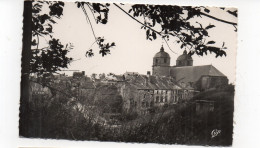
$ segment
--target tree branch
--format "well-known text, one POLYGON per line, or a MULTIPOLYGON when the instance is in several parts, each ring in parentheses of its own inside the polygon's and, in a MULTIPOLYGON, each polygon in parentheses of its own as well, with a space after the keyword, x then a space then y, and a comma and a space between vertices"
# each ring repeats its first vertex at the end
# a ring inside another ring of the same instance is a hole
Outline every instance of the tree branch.
POLYGON ((89 21, 92 31, 93 35, 96 41, 97 38, 94 32, 94 30, 90 20, 86 11, 83 5, 81 6, 83 11, 85 15, 87 20, 89 21))
POLYGON ((98 40, 97 38, 91 45, 89 48, 90 49, 98 40))
POLYGON ((178 54, 172 50, 169 45, 166 39, 164 38, 163 38, 166 43, 168 47, 173 53, 178 54))
POLYGON ((30 49, 33 50, 39 50, 40 51, 44 49, 48 49, 50 47, 48 46, 49 47, 44 47, 39 49, 35 48, 36 49, 30 49))
POLYGON ((217 18, 215 17, 202 12, 200 12, 200 14, 208 17, 215 20, 229 24, 233 25, 237 25, 237 23, 231 22, 217 18))
MULTIPOLYGON (((159 35, 161 36, 163 35, 159 32, 155 30, 149 26, 146 25, 141 22, 132 16, 119 6, 117 4, 113 3, 113 4, 126 14, 133 19, 143 26, 144 26, 150 29, 159 35)), ((172 51, 168 44, 166 40, 164 39, 166 38, 163 38, 169 48, 173 53, 178 54, 175 52, 173 52, 173 49, 172 51)))
POLYGON ((96 19, 94 14, 93 11, 94 11, 87 2, 86 6, 87 5, 91 12, 94 19, 97 21, 97 19, 96 19))
POLYGON ((39 35, 37 34, 36 33, 37 37, 37 45, 36 49, 38 49, 39 43, 39 35))
POLYGON ((133 19, 142 25, 150 29, 155 32, 161 36, 161 33, 146 25, 141 22, 132 16, 119 6, 117 4, 113 3, 113 4, 126 14, 133 19))

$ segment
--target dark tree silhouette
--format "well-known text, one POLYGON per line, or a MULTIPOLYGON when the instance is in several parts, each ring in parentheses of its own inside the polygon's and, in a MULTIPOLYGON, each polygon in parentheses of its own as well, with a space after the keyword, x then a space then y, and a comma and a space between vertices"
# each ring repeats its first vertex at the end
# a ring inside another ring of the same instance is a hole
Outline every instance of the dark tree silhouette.
POLYGON ((29 130, 30 125, 29 123, 28 114, 30 114, 29 103, 29 81, 30 65, 31 51, 32 27, 31 23, 32 17, 32 3, 30 2, 25 2, 24 5, 24 12, 23 17, 24 15, 23 26, 23 37, 22 56, 22 63, 21 68, 22 66, 21 73, 21 88, 20 107, 20 111, 19 130, 19 135, 22 136, 27 136, 30 134, 29 130))
MULTIPOLYGON (((174 37, 174 39, 177 39, 177 43, 181 44, 180 48, 184 48, 189 50, 191 55, 196 54, 202 56, 208 52, 215 53, 216 57, 226 55, 226 51, 222 50, 227 48, 223 46, 225 45, 224 41, 221 47, 214 46, 215 41, 208 41, 207 38, 209 35, 208 30, 215 27, 214 23, 206 26, 202 26, 202 24, 198 22, 194 23, 190 21, 193 18, 204 16, 211 18, 224 23, 236 26, 238 24, 224 20, 222 20, 208 14, 211 11, 204 7, 194 7, 184 6, 186 7, 178 6, 156 5, 146 5, 142 4, 132 5, 131 9, 127 12, 118 5, 113 4, 133 19, 142 25, 142 29, 146 30, 146 38, 151 41, 157 39, 157 35, 161 36, 166 42, 170 40, 170 37, 174 37), (153 28, 158 25, 162 30, 158 31, 153 28), (135 18, 143 17, 143 23, 135 18)), ((237 11, 232 12, 228 9, 227 12, 233 14, 231 15, 237 16, 237 11)))
MULTIPOLYGON (((41 77, 46 77, 45 76, 60 70, 62 68, 67 68, 68 64, 72 61, 72 58, 67 57, 67 53, 73 48, 72 44, 68 44, 64 45, 57 39, 53 37, 52 25, 56 23, 55 19, 60 19, 63 13, 64 2, 58 1, 35 1, 37 2, 29 1, 24 2, 23 38, 22 61, 21 91, 20 106, 20 114, 19 133, 21 136, 25 136, 32 135, 30 128, 31 124, 29 118, 32 111, 29 105, 29 75, 32 73, 36 74, 41 77), (45 39, 48 45, 47 47, 39 48, 39 43, 41 37, 45 39), (44 5, 47 5, 49 8, 49 13, 42 14, 41 10, 44 5)), ((96 18, 97 23, 106 24, 107 20, 108 8, 106 8, 110 5, 106 5, 94 3, 88 3, 88 7, 90 8, 93 15, 97 13, 100 14, 96 18)), ((100 54, 103 56, 109 54, 111 47, 115 46, 115 43, 105 43, 103 37, 96 37, 92 28, 94 36, 96 40, 95 43, 97 43, 100 49, 100 54)), ((77 3, 77 6, 82 9, 88 19, 88 16, 82 3, 77 3)), ((86 55, 90 56, 94 55, 87 52, 86 55)))
MULTIPOLYGON (((61 70, 61 68, 67 68, 68 64, 72 61, 73 58, 67 57, 67 53, 72 49, 73 49, 73 45, 70 43, 65 45, 55 38, 53 34, 53 24, 56 24, 56 19, 60 19, 63 14, 64 2, 58 1, 49 2, 47 1, 42 1, 32 2, 26 1, 25 4, 32 3, 32 21, 24 23, 29 24, 31 23, 32 38, 31 44, 31 50, 27 52, 30 57, 30 73, 35 73, 39 75, 51 73, 55 73, 57 71, 61 70), (40 44, 40 38, 44 38, 48 46, 39 48, 40 44), (42 8, 47 6, 49 7, 49 12, 47 13, 42 12, 42 8)), ((97 3, 76 2, 78 8, 82 9, 85 15, 87 20, 90 24, 95 38, 95 43, 99 46, 101 55, 104 56, 110 53, 110 48, 116 45, 113 43, 105 43, 104 37, 96 37, 95 33, 93 29, 92 24, 86 11, 84 6, 88 6, 92 13, 97 23, 107 24, 109 8, 109 4, 105 4, 105 5, 97 3)), ((93 56, 92 49, 86 52, 86 56, 93 56)))
POLYGON ((73 48, 72 44, 68 44, 64 45, 57 39, 53 37, 52 25, 56 23, 55 19, 60 19, 63 14, 64 2, 44 2, 38 1, 32 3, 32 22, 31 20, 32 28, 31 56, 30 65, 30 73, 35 73, 39 75, 49 73, 53 73, 63 68, 67 68, 68 64, 71 62, 72 58, 66 57, 69 50, 73 48), (39 48, 40 38, 44 38, 48 46, 47 47, 39 48), (49 6, 49 13, 43 13, 41 10, 45 3, 49 6))
POLYGON ((62 14, 63 10, 64 2, 43 2, 39 1, 35 3, 31 1, 25 1, 24 6, 23 35, 22 63, 21 89, 20 108, 20 122, 19 135, 25 136, 31 134, 30 127, 30 122, 29 118, 31 113, 31 109, 29 105, 29 77, 30 73, 34 73, 40 76, 46 74, 55 72, 61 68, 67 67, 72 59, 67 57, 66 55, 68 51, 71 47, 66 46, 66 49, 59 41, 59 40, 52 37, 52 24, 56 23, 53 18, 60 18, 62 14), (49 46, 39 49, 39 37, 48 37, 50 38, 48 42, 49 46), (49 14, 40 14, 43 3, 48 4, 50 9, 49 14))

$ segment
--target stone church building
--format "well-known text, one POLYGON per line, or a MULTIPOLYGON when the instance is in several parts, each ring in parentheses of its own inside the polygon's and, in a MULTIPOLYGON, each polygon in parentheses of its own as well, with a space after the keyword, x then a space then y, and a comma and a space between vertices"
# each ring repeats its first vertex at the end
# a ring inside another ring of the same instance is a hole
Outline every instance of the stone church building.
POLYGON ((152 74, 152 75, 157 76, 161 76, 174 78, 176 81, 184 87, 189 87, 193 88, 198 91, 202 91, 219 87, 223 86, 228 84, 228 80, 227 77, 212 65, 194 66, 193 65, 193 61, 192 57, 188 54, 186 50, 177 58, 175 66, 170 66, 170 61, 171 59, 168 53, 164 51, 164 47, 161 47, 160 52, 156 53, 153 59, 152 74))

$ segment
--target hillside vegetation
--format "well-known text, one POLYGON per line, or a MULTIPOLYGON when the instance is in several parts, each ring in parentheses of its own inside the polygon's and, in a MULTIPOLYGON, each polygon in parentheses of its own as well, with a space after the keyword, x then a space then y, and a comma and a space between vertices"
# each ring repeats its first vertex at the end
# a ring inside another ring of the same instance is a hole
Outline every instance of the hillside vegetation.
POLYGON ((143 116, 139 117, 133 121, 131 121, 130 127, 126 125, 119 128, 117 132, 111 136, 110 140, 114 141, 135 142, 140 142, 173 144, 177 143, 178 144, 206 145, 228 146, 232 145, 233 123, 234 101, 234 86, 229 86, 224 88, 216 90, 212 90, 205 92, 199 94, 190 100, 176 105, 172 105, 167 108, 161 110, 153 115, 143 116), (215 101, 214 107, 214 111, 197 114, 196 111, 196 100, 215 101), (213 138, 211 134, 213 130, 218 130, 221 132, 213 138))
POLYGON ((219 145, 227 146, 232 145, 234 100, 234 87, 230 86, 223 88, 200 93, 195 96, 190 100, 181 102, 177 104, 166 106, 162 108, 155 108, 155 112, 147 115, 142 115, 121 113, 117 118, 116 124, 107 122, 107 118, 103 116, 104 110, 108 113, 114 112, 119 113, 121 112, 122 99, 117 90, 114 86, 107 87, 103 86, 99 86, 95 92, 94 103, 90 105, 85 102, 80 102, 80 100, 72 100, 65 95, 52 96, 48 98, 33 98, 43 102, 31 109, 29 119, 31 128, 25 136, 28 137, 53 138, 63 139, 82 140, 114 141, 125 142, 153 143, 178 144, 207 145, 219 145), (199 100, 210 101, 214 101, 214 110, 210 111, 206 111, 198 113, 196 106, 199 100), (217 136, 212 137, 211 132, 216 129, 221 131, 217 136))

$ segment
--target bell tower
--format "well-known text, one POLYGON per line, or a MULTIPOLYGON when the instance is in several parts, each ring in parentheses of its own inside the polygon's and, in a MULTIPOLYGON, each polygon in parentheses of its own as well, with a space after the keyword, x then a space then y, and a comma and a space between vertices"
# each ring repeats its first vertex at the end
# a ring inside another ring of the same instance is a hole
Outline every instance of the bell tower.
POLYGON ((170 74, 170 57, 168 53, 164 51, 164 50, 163 46, 162 46, 159 52, 155 54, 154 59, 153 57, 152 75, 163 76, 169 76, 170 74))
POLYGON ((188 54, 186 50, 184 50, 183 54, 178 57, 176 61, 176 65, 177 67, 188 66, 193 66, 193 61, 192 57, 188 54))

